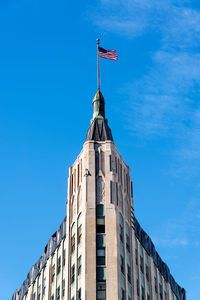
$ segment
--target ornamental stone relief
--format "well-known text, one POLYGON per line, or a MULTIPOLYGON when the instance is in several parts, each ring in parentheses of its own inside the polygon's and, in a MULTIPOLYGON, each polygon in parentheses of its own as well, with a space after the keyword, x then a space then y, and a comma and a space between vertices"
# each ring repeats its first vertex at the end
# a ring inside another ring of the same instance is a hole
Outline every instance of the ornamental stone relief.
POLYGON ((96 187, 96 201, 97 203, 104 202, 105 198, 105 184, 102 178, 102 176, 100 176, 97 178, 96 187))

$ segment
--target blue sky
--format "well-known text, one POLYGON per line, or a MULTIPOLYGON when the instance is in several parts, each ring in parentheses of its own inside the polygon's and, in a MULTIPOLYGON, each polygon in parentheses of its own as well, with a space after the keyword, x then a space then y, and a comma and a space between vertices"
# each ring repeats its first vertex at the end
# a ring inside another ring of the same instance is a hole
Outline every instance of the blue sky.
POLYGON ((1 299, 11 299, 12 292, 21 285, 32 264, 39 258, 49 238, 58 227, 65 215, 65 203, 67 195, 67 183, 68 169, 81 150, 89 123, 92 116, 92 100, 96 90, 96 37, 100 38, 102 46, 109 49, 117 49, 119 60, 115 62, 101 59, 101 89, 106 101, 106 114, 118 149, 131 169, 134 186, 134 199, 135 213, 142 226, 152 238, 162 258, 168 265, 177 282, 186 288, 188 300, 196 300, 200 292, 200 140, 200 12, 199 1, 119 0, 80 1, 24 0, 2 0, 0 4, 0 104, 0 218, 1 236, 0 265, 1 299))

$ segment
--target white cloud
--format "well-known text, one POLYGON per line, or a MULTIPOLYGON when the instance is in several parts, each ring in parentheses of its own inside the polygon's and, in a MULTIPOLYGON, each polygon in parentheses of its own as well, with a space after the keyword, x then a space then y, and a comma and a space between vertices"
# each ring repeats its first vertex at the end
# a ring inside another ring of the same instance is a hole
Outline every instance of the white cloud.
POLYGON ((155 33, 160 33, 155 37, 159 40, 157 49, 151 55, 151 62, 145 75, 133 82, 126 83, 124 90, 127 96, 127 107, 129 107, 126 113, 127 126, 131 134, 142 136, 147 138, 151 137, 162 136, 174 138, 176 142, 175 156, 177 165, 174 174, 179 175, 186 171, 190 170, 191 174, 194 170, 200 171, 200 144, 199 140, 200 128, 200 103, 199 99, 200 85, 200 52, 199 48, 200 34, 200 12, 194 9, 191 5, 191 1, 178 1, 168 0, 164 1, 154 0, 101 0, 97 6, 90 15, 93 22, 102 29, 113 33, 127 36, 131 38, 150 32, 155 33))

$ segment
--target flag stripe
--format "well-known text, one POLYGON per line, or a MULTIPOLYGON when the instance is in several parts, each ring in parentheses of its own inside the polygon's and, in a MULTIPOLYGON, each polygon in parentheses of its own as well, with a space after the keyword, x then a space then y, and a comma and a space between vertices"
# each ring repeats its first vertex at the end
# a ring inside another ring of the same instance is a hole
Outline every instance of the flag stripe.
POLYGON ((111 50, 105 49, 101 47, 98 47, 98 52, 100 57, 113 60, 117 60, 118 58, 117 53, 116 55, 116 50, 111 50))

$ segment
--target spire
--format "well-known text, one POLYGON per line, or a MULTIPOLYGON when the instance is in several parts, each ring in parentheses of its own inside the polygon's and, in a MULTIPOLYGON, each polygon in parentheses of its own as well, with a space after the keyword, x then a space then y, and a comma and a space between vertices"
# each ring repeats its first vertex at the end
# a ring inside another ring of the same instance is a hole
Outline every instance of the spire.
POLYGON ((100 90, 98 89, 93 100, 93 119, 98 118, 105 118, 105 101, 103 96, 100 90))
POLYGON ((105 101, 103 96, 100 90, 98 89, 93 100, 93 119, 91 120, 91 124, 87 132, 86 141, 92 140, 93 141, 104 141, 108 140, 113 141, 113 139, 111 131, 107 123, 107 119, 105 119, 105 101))

